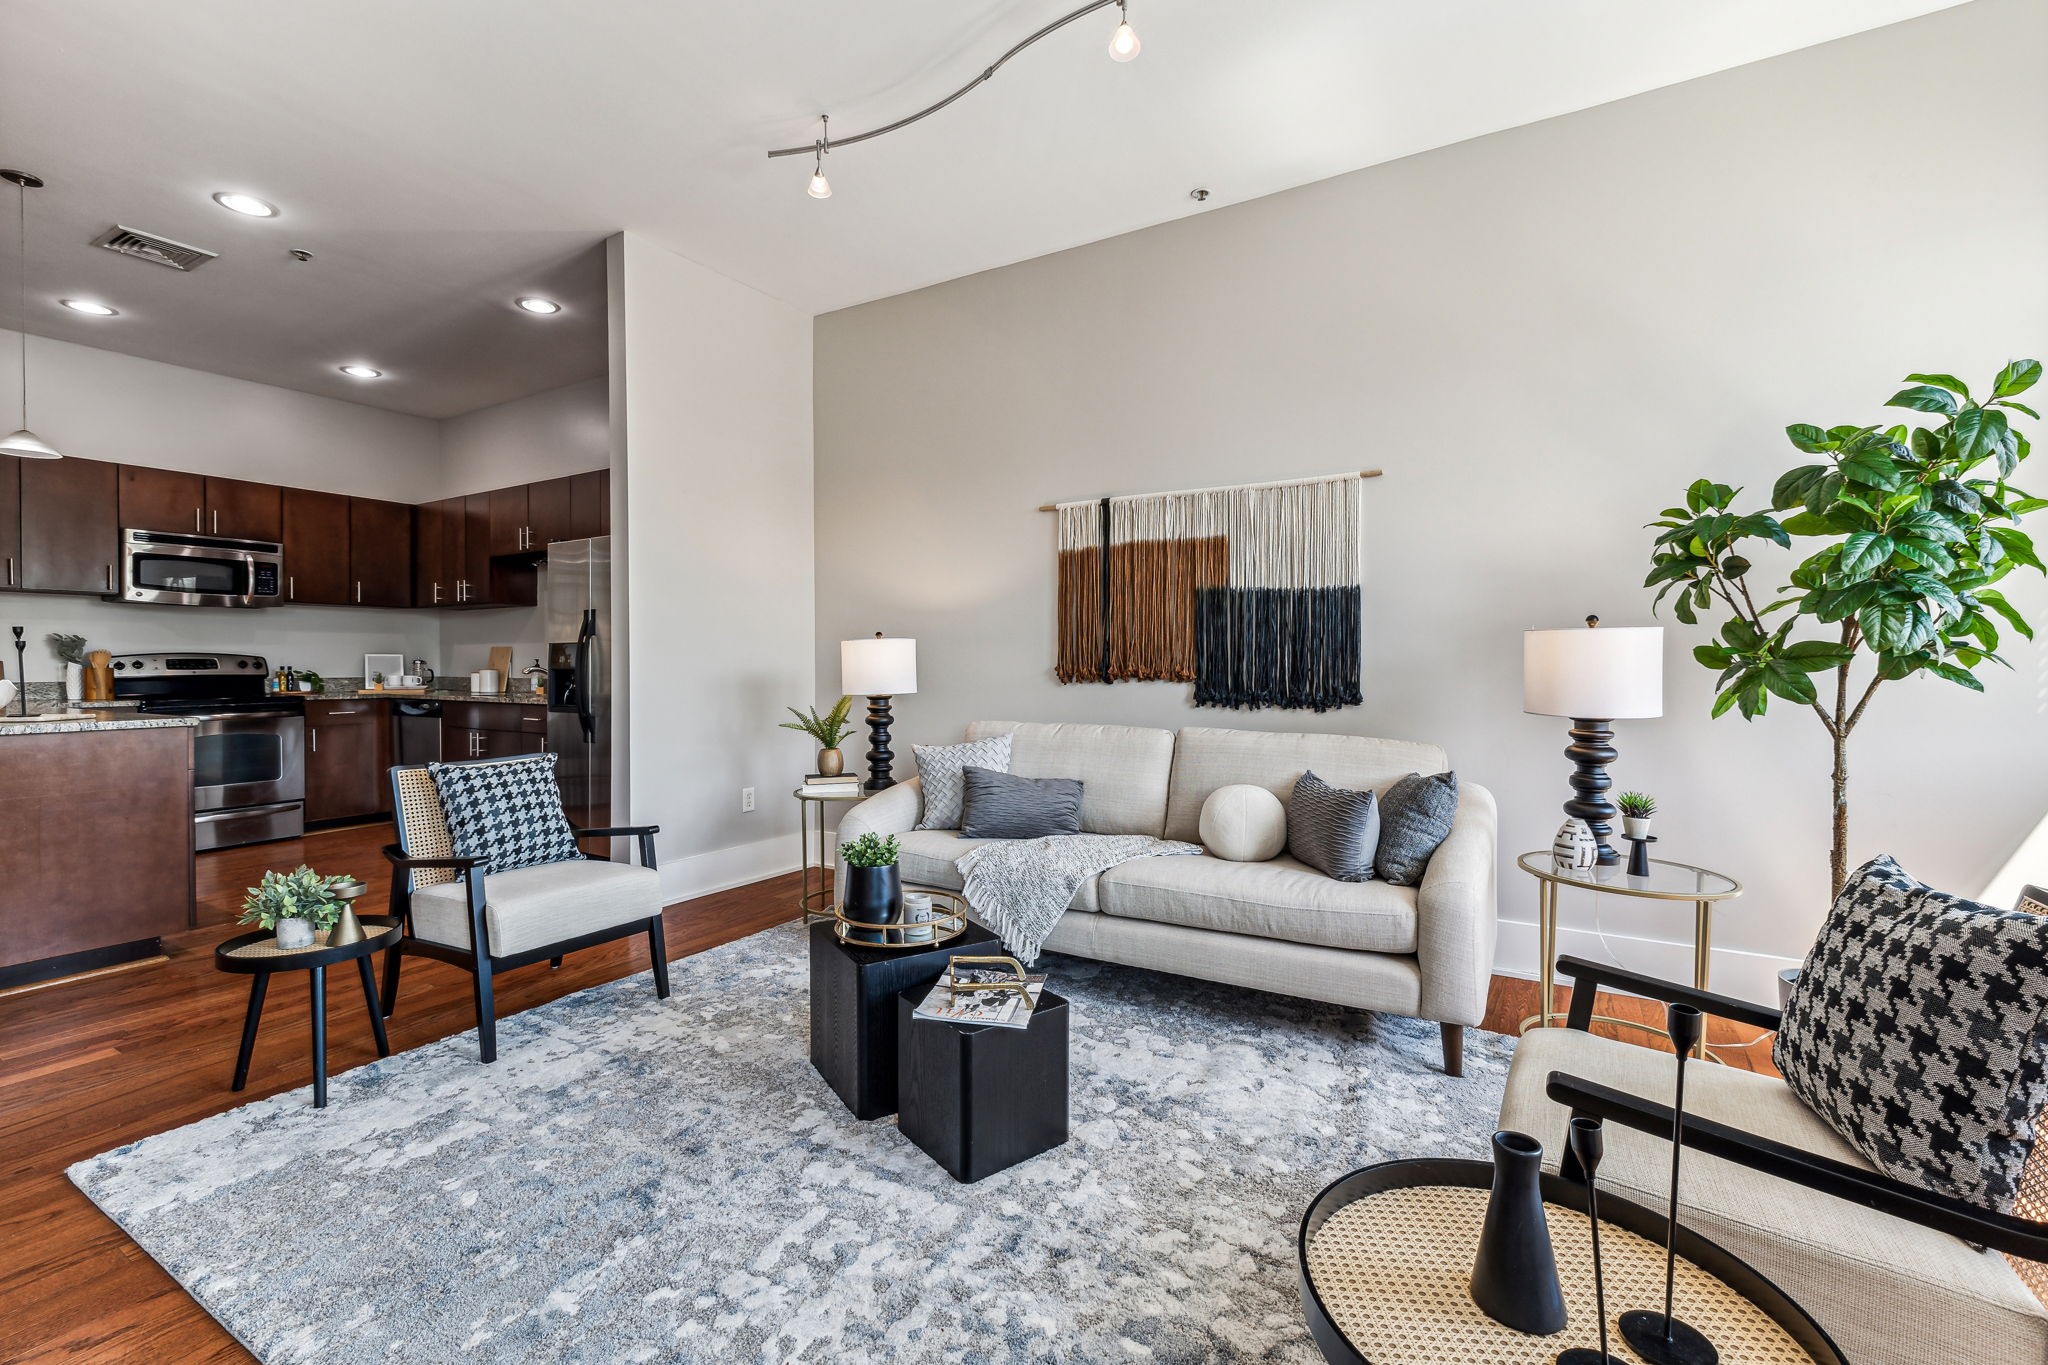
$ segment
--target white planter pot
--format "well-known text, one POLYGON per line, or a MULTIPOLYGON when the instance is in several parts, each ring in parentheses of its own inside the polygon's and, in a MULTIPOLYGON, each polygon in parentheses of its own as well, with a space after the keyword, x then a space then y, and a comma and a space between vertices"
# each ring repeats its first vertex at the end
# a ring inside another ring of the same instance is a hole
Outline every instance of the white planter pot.
POLYGON ((76 703, 83 699, 83 665, 67 662, 64 666, 63 683, 66 702, 76 703))
POLYGON ((279 948, 289 950, 310 947, 314 943, 315 937, 311 922, 301 918, 285 918, 277 921, 275 927, 275 938, 279 948))
POLYGON ((1637 817, 1623 816, 1625 837, 1635 840, 1649 839, 1652 823, 1652 817, 1637 817))

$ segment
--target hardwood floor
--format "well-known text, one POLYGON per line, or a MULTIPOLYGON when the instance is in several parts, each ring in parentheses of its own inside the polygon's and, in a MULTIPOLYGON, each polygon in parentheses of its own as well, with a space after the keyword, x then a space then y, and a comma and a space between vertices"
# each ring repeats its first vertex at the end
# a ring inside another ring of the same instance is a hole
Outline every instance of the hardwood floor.
MULTIPOLYGON (((313 834, 302 839, 202 855, 198 861, 199 928, 166 940, 166 962, 0 998, 0 1361, 247 1361, 244 1350, 64 1178, 66 1166, 113 1147, 309 1083, 308 999, 298 979, 280 977, 266 1009, 246 1091, 228 1090, 247 992, 247 980, 214 970, 212 947, 235 932, 241 895, 268 868, 310 863, 326 873, 353 872, 373 886, 361 905, 382 912, 389 885, 381 848, 392 832, 383 824, 313 834)), ((791 875, 669 907, 666 922, 670 957, 688 956, 792 918, 798 877, 791 875)), ((413 957, 405 965, 403 1000, 389 1027, 396 1053, 472 1027, 469 977, 444 964, 413 957)), ((498 979, 499 1017, 647 968, 645 941, 633 940, 573 954, 558 971, 537 964, 498 979)), ((329 984, 329 1065, 334 1074, 374 1059, 374 1047, 354 973, 336 973, 329 984)), ((1508 1033, 1536 1007, 1535 983, 1496 977, 1485 1027, 1508 1033)), ((1650 1002, 1602 997, 1602 1012, 1648 1021, 1660 1016, 1650 1002)), ((1767 1048, 1722 1053, 1729 1062, 1769 1068, 1767 1048)), ((1711 1041, 1740 1043, 1747 1037, 1723 1024, 1711 1041)))

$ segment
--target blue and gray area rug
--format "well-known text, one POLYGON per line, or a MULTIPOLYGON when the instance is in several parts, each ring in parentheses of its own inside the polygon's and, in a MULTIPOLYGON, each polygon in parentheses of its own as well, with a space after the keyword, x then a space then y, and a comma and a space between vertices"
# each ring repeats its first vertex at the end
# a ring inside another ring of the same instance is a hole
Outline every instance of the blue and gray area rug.
POLYGON ((1437 1070, 1437 1027, 1089 962, 1047 958, 1056 988, 1072 1001, 1071 1142, 975 1186, 959 1186, 885 1121, 856 1122, 808 1064, 806 941, 792 925, 675 963, 675 997, 658 1003, 643 976, 590 989, 499 1023, 499 1062, 481 1066, 468 1033, 339 1076, 324 1112, 301 1089, 133 1144, 73 1166, 70 1178, 246 1346, 264 1361, 480 1361, 1315 1362, 1297 1300, 1294 1240, 1305 1204, 1327 1182, 1355 1166, 1400 1155, 1485 1154, 1512 1043, 1473 1031, 1462 1082, 1437 1070))

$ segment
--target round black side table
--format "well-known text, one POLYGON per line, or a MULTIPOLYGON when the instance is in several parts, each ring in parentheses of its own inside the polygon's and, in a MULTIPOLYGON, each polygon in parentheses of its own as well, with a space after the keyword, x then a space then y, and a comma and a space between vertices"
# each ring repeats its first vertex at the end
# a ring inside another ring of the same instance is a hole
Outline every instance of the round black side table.
POLYGON ((216 946, 215 961, 220 970, 254 976, 231 1089, 240 1092, 245 1085, 270 975, 280 971, 308 971, 311 995, 311 1035, 315 1108, 327 1105, 325 968, 351 960, 356 960, 380 1058, 391 1054, 370 959, 374 953, 396 942, 402 922, 391 916, 361 916, 363 940, 333 947, 325 945, 326 931, 317 932, 315 944, 305 949, 279 949, 272 932, 260 931, 236 936, 216 946))

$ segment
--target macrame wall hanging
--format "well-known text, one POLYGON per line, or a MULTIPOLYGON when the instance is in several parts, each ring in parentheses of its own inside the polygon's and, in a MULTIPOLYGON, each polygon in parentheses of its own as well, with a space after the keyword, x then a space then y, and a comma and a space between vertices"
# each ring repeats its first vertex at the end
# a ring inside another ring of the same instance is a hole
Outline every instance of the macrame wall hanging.
POLYGON ((1058 678, 1062 683, 1150 680, 1192 682, 1198 706, 1325 710, 1361 702, 1360 490, 1369 471, 1318 479, 1111 498, 1043 507, 1058 514, 1058 678))

